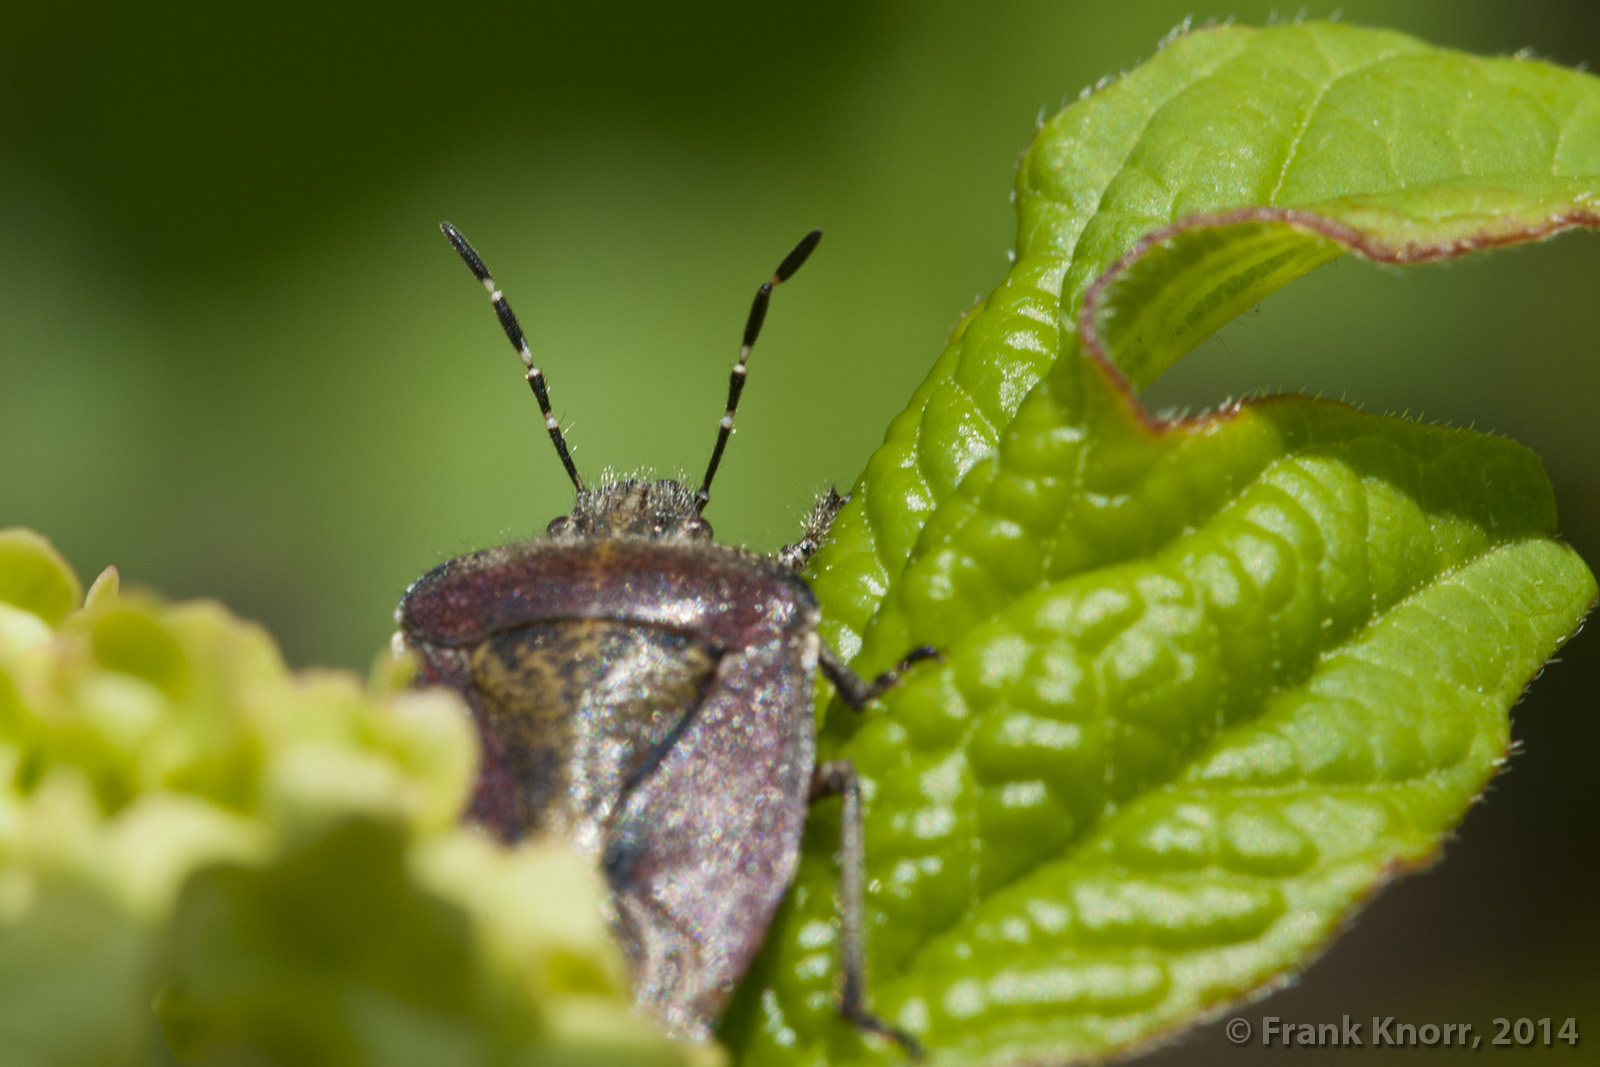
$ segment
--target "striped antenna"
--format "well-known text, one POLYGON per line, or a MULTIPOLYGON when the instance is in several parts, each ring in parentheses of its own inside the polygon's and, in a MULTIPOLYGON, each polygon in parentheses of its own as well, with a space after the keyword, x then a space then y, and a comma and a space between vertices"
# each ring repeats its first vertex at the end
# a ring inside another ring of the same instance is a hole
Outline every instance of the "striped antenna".
POLYGON ((518 354, 525 368, 525 376, 534 394, 544 419, 546 429, 572 483, 580 493, 585 487, 572 459, 557 419, 553 414, 543 373, 535 364, 525 336, 512 310, 479 254, 450 222, 442 222, 441 230, 475 277, 488 291, 494 311, 508 339, 518 354))
POLYGON ((733 430, 735 415, 747 374, 747 362, 764 322, 773 288, 791 277, 807 259, 821 239, 822 230, 816 229, 807 234, 783 260, 770 278, 760 286, 756 294, 746 323, 737 361, 731 371, 728 397, 724 415, 720 422, 717 440, 701 486, 696 495, 696 512, 703 511, 709 501, 709 489, 720 464, 725 448, 733 430))

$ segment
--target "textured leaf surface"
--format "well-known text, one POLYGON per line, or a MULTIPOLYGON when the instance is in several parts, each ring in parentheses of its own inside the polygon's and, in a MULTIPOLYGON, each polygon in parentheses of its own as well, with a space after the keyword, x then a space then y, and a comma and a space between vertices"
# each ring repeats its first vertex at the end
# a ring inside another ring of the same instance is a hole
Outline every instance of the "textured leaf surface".
POLYGON ((1122 321, 1162 324, 1143 338, 1113 335, 1110 357, 1138 387, 1239 311, 1347 247, 1388 262, 1416 262, 1543 236, 1600 219, 1600 90, 1593 76, 1534 61, 1478 57, 1436 48, 1401 34, 1339 25, 1309 24, 1262 29, 1210 29, 1179 36, 1148 62, 1049 120, 1022 161, 1017 180, 1016 265, 994 294, 969 314, 870 462, 816 569, 837 644, 851 653, 892 579, 904 564, 928 516, 978 460, 991 452, 1025 394, 1077 335, 1086 293, 1097 278, 1118 290, 1094 311, 1098 318, 1111 306, 1122 321), (1148 241, 1163 254, 1113 272, 1125 256, 1144 251, 1148 241), (1219 234, 1210 228, 1229 221, 1239 224, 1219 234))
MULTIPOLYGON (((927 1041, 931 1063, 1054 1063, 1135 1046, 1291 974, 1396 870, 1427 861, 1497 768, 1509 744, 1508 708, 1593 602, 1596 584, 1582 561, 1557 540, 1551 490, 1536 457, 1502 438, 1381 418, 1306 398, 1273 398, 1174 423, 1151 422, 1130 393, 1262 295, 1347 250, 1397 263, 1442 258, 1595 222, 1600 196, 1600 81, 1539 63, 1461 56, 1397 35, 1334 25, 1197 31, 1048 122, 1020 166, 1017 264, 998 290, 968 316, 873 458, 816 569, 834 640, 868 674, 924 641, 945 651, 865 717, 828 709, 822 752, 850 757, 866 779, 871 983, 877 1010, 927 1041)), ((900 1051, 859 1038, 835 1016, 835 806, 813 818, 797 886, 723 1033, 750 1064, 899 1062, 900 1051)))

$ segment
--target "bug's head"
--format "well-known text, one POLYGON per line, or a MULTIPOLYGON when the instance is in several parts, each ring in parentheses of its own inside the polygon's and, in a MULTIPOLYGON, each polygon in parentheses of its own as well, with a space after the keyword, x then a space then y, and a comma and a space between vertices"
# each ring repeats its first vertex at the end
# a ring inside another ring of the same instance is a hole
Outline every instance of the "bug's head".
POLYGON ((658 539, 709 540, 712 528, 699 517, 709 501, 711 485, 734 427, 734 418, 746 378, 746 364, 765 319, 772 289, 797 272, 821 239, 821 230, 810 231, 793 249, 757 291, 748 316, 738 357, 730 376, 728 397, 714 449, 700 488, 692 493, 677 481, 613 480, 591 490, 579 475, 550 402, 545 378, 534 357, 519 323, 480 255, 452 224, 445 222, 440 227, 476 279, 484 286, 503 329, 525 366, 525 376, 539 405, 550 438, 578 495, 572 512, 550 523, 551 536, 596 537, 613 536, 658 539))
POLYGON ((600 538, 628 538, 653 540, 710 541, 713 535, 711 525, 699 515, 698 496, 681 483, 671 480, 643 480, 627 478, 603 481, 597 488, 579 488, 573 512, 551 522, 547 530, 554 539, 586 540, 600 538))

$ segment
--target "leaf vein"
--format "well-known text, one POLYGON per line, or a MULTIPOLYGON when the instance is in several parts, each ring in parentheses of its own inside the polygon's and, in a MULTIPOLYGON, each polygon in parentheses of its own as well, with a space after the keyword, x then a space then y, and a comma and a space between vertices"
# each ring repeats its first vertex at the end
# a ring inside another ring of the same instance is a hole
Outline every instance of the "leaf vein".
POLYGON ((1340 82, 1359 75, 1399 55, 1398 50, 1392 49, 1350 69, 1332 74, 1319 88, 1305 109, 1301 123, 1291 138, 1273 188, 1266 197, 1266 203, 1278 207, 1280 195, 1288 174, 1304 140, 1327 94, 1340 82))

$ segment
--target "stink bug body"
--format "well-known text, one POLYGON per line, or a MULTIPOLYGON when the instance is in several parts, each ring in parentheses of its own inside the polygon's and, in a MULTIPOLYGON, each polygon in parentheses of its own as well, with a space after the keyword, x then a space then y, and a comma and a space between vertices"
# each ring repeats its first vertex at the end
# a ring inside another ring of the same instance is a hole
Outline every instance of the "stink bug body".
POLYGON ((916 1042, 867 1011, 863 990, 861 810, 856 776, 848 760, 817 763, 812 705, 815 673, 820 667, 847 704, 859 709, 896 682, 901 669, 936 653, 924 647, 869 683, 852 672, 818 636, 819 606, 799 570, 823 540, 842 499, 831 491, 814 509, 800 542, 773 557, 717 543, 702 513, 733 425, 750 352, 763 323, 771 290, 797 270, 820 240, 820 230, 807 235, 756 293, 708 469, 698 492, 676 481, 612 480, 591 488, 579 477, 520 326, 480 257, 452 225, 443 232, 481 283, 524 366, 553 444, 578 494, 572 513, 552 521, 546 537, 463 556, 431 570, 407 590, 397 612, 402 642, 420 656, 422 681, 451 687, 467 699, 481 737, 483 760, 471 815, 508 843, 533 833, 556 833, 598 862, 609 884, 611 920, 629 959, 637 1001, 677 1035, 707 1038, 756 953, 794 874, 808 802, 823 796, 843 795, 841 1012, 858 1027, 887 1035, 915 1054, 916 1042))

